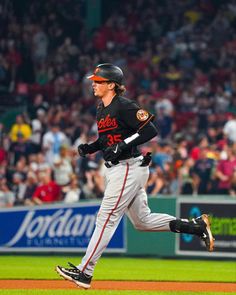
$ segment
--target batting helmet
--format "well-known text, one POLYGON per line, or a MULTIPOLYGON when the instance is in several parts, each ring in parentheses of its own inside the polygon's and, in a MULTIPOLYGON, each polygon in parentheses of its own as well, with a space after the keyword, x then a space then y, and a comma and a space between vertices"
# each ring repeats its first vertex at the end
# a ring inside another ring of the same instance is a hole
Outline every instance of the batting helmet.
POLYGON ((93 75, 88 76, 87 78, 94 81, 111 81, 116 83, 120 85, 122 85, 124 77, 122 70, 119 67, 109 63, 105 63, 103 64, 99 64, 95 69, 93 75))

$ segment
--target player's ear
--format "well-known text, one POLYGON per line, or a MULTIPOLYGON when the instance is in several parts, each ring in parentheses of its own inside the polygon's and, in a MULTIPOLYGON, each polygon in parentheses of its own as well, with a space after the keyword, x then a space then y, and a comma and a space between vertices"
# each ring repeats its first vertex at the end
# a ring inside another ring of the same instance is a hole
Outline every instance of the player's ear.
POLYGON ((114 90, 116 85, 115 82, 110 82, 108 83, 108 87, 110 90, 114 90))

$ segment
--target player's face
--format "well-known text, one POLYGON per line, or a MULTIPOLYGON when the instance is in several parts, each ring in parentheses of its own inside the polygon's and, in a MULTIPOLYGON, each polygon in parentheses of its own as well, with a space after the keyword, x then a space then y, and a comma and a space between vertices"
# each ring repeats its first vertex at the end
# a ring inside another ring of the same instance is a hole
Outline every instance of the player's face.
POLYGON ((105 96, 106 96, 106 95, 110 90, 110 82, 102 81, 93 81, 92 85, 94 93, 94 95, 101 98, 105 96))

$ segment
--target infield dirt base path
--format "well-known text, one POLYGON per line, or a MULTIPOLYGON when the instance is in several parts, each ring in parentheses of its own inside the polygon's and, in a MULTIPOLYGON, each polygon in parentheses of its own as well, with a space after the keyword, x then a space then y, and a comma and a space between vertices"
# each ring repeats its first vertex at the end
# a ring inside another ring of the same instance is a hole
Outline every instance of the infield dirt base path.
MULTIPOLYGON (((96 290, 134 290, 167 291, 195 291, 202 292, 200 291, 219 292, 236 292, 236 283, 218 283, 188 282, 165 282, 123 281, 93 281, 91 289, 96 290)), ((76 285, 68 281, 58 280, 0 280, 0 289, 51 289, 76 289, 76 285)))

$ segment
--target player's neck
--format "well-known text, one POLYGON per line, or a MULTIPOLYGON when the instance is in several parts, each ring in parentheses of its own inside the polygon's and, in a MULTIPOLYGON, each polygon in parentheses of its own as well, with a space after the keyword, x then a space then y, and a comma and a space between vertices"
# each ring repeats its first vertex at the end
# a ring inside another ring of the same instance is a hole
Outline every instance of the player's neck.
POLYGON ((116 95, 116 93, 114 92, 110 93, 109 93, 101 98, 103 102, 104 106, 105 107, 109 105, 112 101, 113 99, 116 95))

